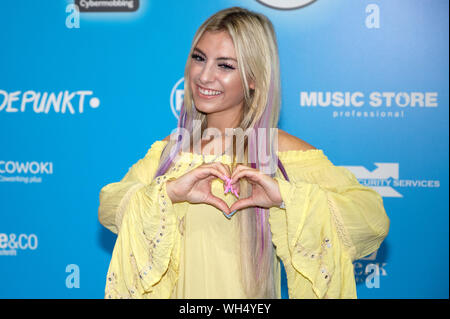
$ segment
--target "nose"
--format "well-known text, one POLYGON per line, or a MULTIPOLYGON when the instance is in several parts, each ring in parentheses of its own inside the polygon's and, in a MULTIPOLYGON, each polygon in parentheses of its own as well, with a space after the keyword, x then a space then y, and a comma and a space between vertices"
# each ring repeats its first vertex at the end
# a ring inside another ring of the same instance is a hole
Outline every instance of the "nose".
POLYGON ((213 65, 209 65, 208 63, 205 63, 201 71, 199 79, 201 84, 202 83, 205 84, 210 83, 214 81, 214 74, 213 65))

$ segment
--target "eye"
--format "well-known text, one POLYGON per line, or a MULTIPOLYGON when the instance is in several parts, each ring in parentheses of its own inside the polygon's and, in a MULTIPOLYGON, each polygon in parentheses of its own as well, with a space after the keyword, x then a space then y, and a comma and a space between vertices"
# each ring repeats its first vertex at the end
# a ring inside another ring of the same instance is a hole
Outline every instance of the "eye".
POLYGON ((219 65, 219 66, 225 69, 232 70, 236 69, 232 66, 232 65, 224 63, 220 64, 219 65))
POLYGON ((196 61, 204 61, 204 58, 199 55, 194 53, 195 54, 190 55, 192 56, 190 57, 196 61))

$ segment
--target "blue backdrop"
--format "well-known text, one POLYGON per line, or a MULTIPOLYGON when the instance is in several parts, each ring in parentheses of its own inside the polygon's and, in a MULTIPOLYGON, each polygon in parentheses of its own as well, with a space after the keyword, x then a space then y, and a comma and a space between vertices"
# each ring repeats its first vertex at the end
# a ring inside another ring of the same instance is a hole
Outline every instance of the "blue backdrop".
MULTIPOLYGON (((121 1, 139 3, 139 9, 128 8, 126 12, 77 12, 72 1, 20 0, 0 2, 0 272, 0 298, 103 298, 106 274, 116 236, 99 225, 97 214, 100 187, 122 179, 130 166, 144 156, 152 143, 167 136, 176 125, 183 92, 183 72, 193 35, 202 22, 220 9, 237 5, 266 14, 275 26, 279 46, 282 81, 281 128, 323 150, 335 165, 349 167, 363 184, 374 188, 382 195, 391 224, 390 233, 377 252, 354 263, 359 298, 448 298, 449 249, 448 152, 448 58, 448 1, 392 0, 300 0, 291 2, 302 6, 291 9, 280 9, 282 1, 272 0, 159 1, 153 0, 121 1)), ((84 9, 95 0, 76 1, 84 9)), ((283 297, 287 298, 286 282, 282 281, 283 297)))

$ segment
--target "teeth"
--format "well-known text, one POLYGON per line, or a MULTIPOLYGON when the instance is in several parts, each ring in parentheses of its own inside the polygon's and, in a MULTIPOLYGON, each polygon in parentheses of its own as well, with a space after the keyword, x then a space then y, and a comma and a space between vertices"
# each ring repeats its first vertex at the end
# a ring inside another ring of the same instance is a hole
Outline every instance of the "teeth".
POLYGON ((205 90, 199 87, 200 94, 201 93, 205 95, 218 95, 222 93, 223 92, 210 90, 205 90))

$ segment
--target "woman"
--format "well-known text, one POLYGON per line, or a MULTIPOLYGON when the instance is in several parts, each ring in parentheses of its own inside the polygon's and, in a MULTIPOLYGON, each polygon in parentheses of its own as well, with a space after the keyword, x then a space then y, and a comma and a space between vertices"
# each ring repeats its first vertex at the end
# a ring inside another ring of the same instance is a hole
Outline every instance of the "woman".
POLYGON ((280 81, 277 45, 273 26, 265 16, 234 6, 216 13, 203 23, 195 35, 185 70, 185 95, 176 132, 162 140, 154 142, 146 156, 135 164, 121 181, 104 186, 100 194, 99 220, 103 225, 118 235, 107 276, 105 298, 280 298, 280 259, 286 270, 290 298, 357 298, 352 262, 375 251, 387 235, 389 224, 381 198, 374 190, 361 186, 347 169, 334 166, 320 150, 289 134, 277 129, 280 107, 280 81), (270 152, 269 160, 263 158, 262 149, 270 152), (236 136, 243 132, 249 133, 240 140, 236 136), (200 134, 204 139, 194 138, 200 134))

